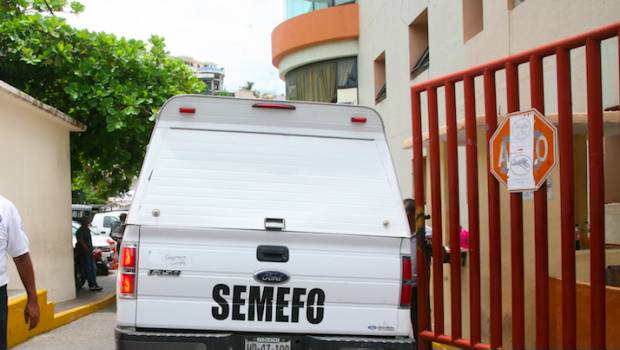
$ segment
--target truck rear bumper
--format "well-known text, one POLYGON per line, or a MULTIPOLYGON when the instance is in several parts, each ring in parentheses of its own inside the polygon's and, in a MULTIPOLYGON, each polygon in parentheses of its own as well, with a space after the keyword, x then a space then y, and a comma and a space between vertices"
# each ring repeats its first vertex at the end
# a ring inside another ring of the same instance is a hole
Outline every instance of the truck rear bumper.
POLYGON ((209 350, 213 349, 222 350, 245 349, 245 341, 258 337, 275 337, 285 340, 290 340, 290 350, 331 350, 346 349, 405 350, 414 349, 415 342, 412 338, 378 337, 332 336, 302 335, 294 334, 285 334, 219 333, 173 333, 162 331, 138 331, 133 329, 116 327, 115 331, 117 350, 162 350, 166 349, 185 350, 209 350))

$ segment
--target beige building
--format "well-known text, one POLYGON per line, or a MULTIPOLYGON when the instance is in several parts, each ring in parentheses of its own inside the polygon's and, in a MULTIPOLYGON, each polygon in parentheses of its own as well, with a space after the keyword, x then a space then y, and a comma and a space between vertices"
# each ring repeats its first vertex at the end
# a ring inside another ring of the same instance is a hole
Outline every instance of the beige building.
MULTIPOLYGON (((413 0, 405 1, 383 0, 359 0, 352 4, 320 1, 325 7, 305 6, 305 13, 295 13, 274 30, 272 37, 272 60, 286 84, 288 98, 317 100, 315 96, 290 93, 294 77, 288 78, 291 72, 305 70, 314 71, 304 83, 331 86, 331 77, 340 73, 318 68, 323 64, 346 57, 356 57, 357 103, 375 108, 382 114, 403 197, 412 197, 411 102, 410 87, 418 83, 620 21, 620 2, 615 0, 584 1, 580 0, 413 0)), ((615 249, 620 243, 620 188, 613 180, 620 172, 616 159, 620 153, 620 115, 618 111, 618 40, 613 39, 602 42, 603 107, 608 110, 605 114, 605 175, 607 180, 605 189, 607 265, 620 265, 620 250, 615 249)), ((573 110, 575 117, 575 220, 583 232, 587 230, 587 151, 586 128, 585 53, 582 48, 571 52, 572 70, 573 110)), ((482 341, 489 342, 489 277, 486 187, 486 129, 480 124, 478 136, 482 301, 482 341)), ((524 201, 526 344, 528 348, 533 348, 535 335, 533 205, 531 195, 526 195, 524 201)), ((505 349, 511 346, 511 304, 510 241, 507 191, 501 186, 502 233, 503 335, 505 349)), ((549 265, 551 277, 560 277, 559 171, 557 167, 549 181, 549 265)), ((442 216, 443 227, 447 228, 447 192, 445 138, 445 104, 442 91, 438 91, 439 129, 444 136, 441 149, 443 213, 430 213, 430 199, 426 207, 429 214, 442 216)), ((557 117, 555 62, 553 57, 543 60, 546 116, 553 120, 557 117)), ((460 225, 467 227, 465 152, 462 144, 458 153, 459 173, 460 225)), ((469 335, 467 299, 469 295, 467 264, 462 270, 463 334, 469 335)), ((577 251, 577 280, 589 282, 589 250, 577 251)), ((529 109, 529 71, 520 68, 520 109, 529 109)), ((447 264, 444 268, 445 328, 448 335, 450 328, 449 269, 447 264)), ((505 79, 502 74, 497 74, 497 103, 499 116, 506 113, 505 79)), ((482 82, 476 78, 476 108, 479 119, 483 120, 482 82)), ((456 84, 457 116, 462 121, 464 114, 462 84, 456 84)), ((422 116, 426 121, 426 95, 422 94, 422 116)), ((286 5, 305 3, 316 3, 311 0, 289 0, 286 5)), ((582 234, 582 241, 587 249, 588 234, 582 234)), ((448 245, 448 234, 444 228, 443 243, 448 245)), ((586 312, 589 306, 583 305, 578 308, 586 312)), ((551 300, 558 300, 560 296, 551 294, 551 300)), ((427 132, 427 124, 423 121, 423 131, 427 132)), ((426 165, 426 184, 429 175, 426 165)), ((338 99, 324 102, 342 102, 338 99)), ((588 325, 577 324, 585 329, 588 325)))
MULTIPOLYGON (((0 193, 16 205, 22 217, 24 228, 30 240, 32 258, 35 270, 37 288, 48 290, 49 299, 57 302, 75 298, 75 286, 73 272, 73 255, 71 231, 71 188, 69 136, 71 132, 77 132, 85 130, 84 126, 56 109, 41 102, 5 83, 0 80, 0 159, 2 163, 0 174, 0 193)), ((23 289, 21 282, 14 268, 14 263, 10 263, 10 275, 9 292, 23 289)))

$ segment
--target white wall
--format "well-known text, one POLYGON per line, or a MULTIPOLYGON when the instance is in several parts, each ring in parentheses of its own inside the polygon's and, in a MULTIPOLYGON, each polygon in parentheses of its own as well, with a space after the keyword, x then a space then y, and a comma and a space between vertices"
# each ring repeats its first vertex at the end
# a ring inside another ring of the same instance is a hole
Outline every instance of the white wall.
MULTIPOLYGON (((48 289, 48 297, 54 301, 64 301, 75 297, 75 290, 73 274, 73 255, 71 235, 71 197, 69 131, 67 126, 60 122, 56 122, 45 112, 18 98, 0 91, 0 156, 2 163, 0 174, 0 193, 16 205, 23 219, 23 224, 31 242, 31 253, 35 269, 37 289, 48 289)), ((14 263, 10 263, 10 282, 9 289, 23 289, 14 267, 14 263)))
POLYGON ((426 80, 430 77, 445 74, 461 67, 464 61, 462 44, 462 23, 460 1, 404 1, 382 0, 360 0, 360 28, 358 61, 359 97, 360 104, 375 108, 383 117, 390 146, 400 184, 402 195, 406 197, 412 197, 412 170, 411 165, 412 151, 403 149, 403 141, 411 136, 411 120, 410 87, 413 83, 426 80), (430 67, 414 80, 410 80, 409 53, 409 26, 420 13, 428 6, 430 67), (387 98, 375 105, 374 86, 374 60, 385 50, 386 68, 387 98))

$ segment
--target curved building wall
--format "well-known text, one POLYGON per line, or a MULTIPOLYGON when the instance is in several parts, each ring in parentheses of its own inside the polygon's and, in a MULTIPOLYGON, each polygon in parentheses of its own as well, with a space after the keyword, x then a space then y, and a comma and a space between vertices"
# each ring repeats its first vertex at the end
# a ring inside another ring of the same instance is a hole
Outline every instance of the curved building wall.
POLYGON ((339 41, 357 39, 359 35, 359 17, 357 4, 348 4, 350 5, 337 6, 315 11, 291 18, 277 26, 272 33, 272 61, 275 67, 279 67, 282 60, 287 56, 295 52, 305 48, 339 41))

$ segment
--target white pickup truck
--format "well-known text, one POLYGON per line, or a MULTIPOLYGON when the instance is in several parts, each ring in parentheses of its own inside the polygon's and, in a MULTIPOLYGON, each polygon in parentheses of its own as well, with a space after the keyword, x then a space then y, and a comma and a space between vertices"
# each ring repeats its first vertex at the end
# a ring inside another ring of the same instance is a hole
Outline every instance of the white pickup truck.
POLYGON ((234 99, 187 95, 172 98, 161 108, 140 175, 137 190, 130 210, 121 251, 121 265, 118 279, 116 340, 118 349, 233 349, 256 350, 327 349, 411 349, 414 343, 409 314, 411 279, 409 231, 381 119, 374 110, 360 106, 234 99))

